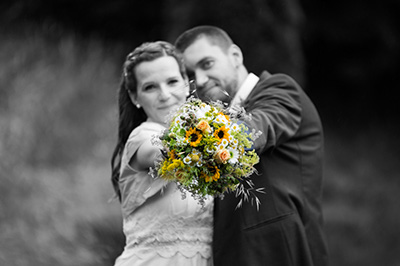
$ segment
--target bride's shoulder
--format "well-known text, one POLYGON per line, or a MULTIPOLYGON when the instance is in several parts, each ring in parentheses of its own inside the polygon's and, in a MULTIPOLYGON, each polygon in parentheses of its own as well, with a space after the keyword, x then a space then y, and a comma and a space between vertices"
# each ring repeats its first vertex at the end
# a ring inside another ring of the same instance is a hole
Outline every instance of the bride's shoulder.
POLYGON ((157 123, 147 121, 145 122, 144 122, 137 127, 131 132, 128 140, 138 136, 139 135, 146 137, 150 137, 156 134, 161 134, 165 127, 157 123))

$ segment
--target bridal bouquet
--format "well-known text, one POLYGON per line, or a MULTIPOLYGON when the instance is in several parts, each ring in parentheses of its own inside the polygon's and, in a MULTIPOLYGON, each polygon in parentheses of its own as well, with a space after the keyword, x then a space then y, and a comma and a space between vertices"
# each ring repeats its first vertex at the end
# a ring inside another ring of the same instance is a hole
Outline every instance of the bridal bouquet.
POLYGON ((262 189, 255 189, 249 176, 255 172, 254 165, 259 162, 259 157, 252 148, 253 142, 262 132, 250 132, 246 126, 238 120, 246 115, 243 109, 226 109, 221 102, 207 104, 198 99, 190 98, 170 119, 170 126, 159 136, 157 141, 162 147, 162 156, 152 171, 152 175, 160 177, 177 183, 182 192, 188 192, 201 202, 209 195, 222 197, 225 192, 236 192, 236 197, 241 196, 238 206, 242 204, 243 200, 255 199, 258 207, 260 202, 253 192, 262 192, 262 189))

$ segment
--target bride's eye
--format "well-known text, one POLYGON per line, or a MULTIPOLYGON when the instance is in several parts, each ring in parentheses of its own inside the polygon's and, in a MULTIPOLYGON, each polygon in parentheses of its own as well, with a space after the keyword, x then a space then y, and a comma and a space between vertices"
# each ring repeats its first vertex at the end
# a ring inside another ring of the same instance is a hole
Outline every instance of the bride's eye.
POLYGON ((143 87, 143 91, 150 91, 156 88, 156 86, 152 84, 151 85, 147 85, 143 87))
POLYGON ((173 86, 175 86, 179 84, 179 80, 177 79, 172 79, 168 81, 168 85, 173 86))

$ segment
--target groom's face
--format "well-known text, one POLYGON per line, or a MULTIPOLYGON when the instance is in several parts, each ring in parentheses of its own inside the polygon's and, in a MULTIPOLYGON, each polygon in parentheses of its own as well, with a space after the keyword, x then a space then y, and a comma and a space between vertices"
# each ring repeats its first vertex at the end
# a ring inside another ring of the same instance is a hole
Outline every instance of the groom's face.
POLYGON ((234 55, 231 54, 231 50, 224 51, 221 47, 213 44, 205 37, 201 37, 193 42, 183 53, 184 59, 190 79, 194 79, 197 87, 197 93, 200 99, 205 101, 214 100, 212 101, 219 100, 229 103, 235 94, 238 87, 238 71, 235 65, 234 55))

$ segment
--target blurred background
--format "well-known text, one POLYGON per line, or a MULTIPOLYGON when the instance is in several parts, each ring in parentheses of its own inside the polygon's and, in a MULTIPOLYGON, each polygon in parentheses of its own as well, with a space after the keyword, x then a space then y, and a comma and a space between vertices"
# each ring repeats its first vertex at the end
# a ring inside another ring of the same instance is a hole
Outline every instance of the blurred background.
POLYGON ((190 27, 202 24, 216 25, 226 30, 243 50, 247 68, 258 75, 263 69, 290 74, 303 86, 319 110, 325 128, 326 152, 323 207, 325 218, 325 230, 330 251, 331 265, 352 266, 400 265, 400 215, 398 211, 400 184, 399 98, 400 66, 400 2, 393 0, 370 1, 264 0, 235 1, 227 0, 149 0, 145 1, 123 0, 106 1, 102 0, 3 0, 0 4, 0 256, 0 265, 86 266, 111 265, 123 249, 124 241, 119 203, 114 199, 110 178, 110 158, 116 141, 117 127, 117 113, 116 92, 125 55, 142 42, 160 40, 174 41, 179 34, 190 27))

